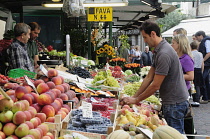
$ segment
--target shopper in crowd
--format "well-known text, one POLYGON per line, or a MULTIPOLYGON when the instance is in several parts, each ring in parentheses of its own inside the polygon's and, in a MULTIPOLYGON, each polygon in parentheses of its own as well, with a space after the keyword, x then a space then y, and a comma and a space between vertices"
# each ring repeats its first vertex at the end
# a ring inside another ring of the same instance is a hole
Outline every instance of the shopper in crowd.
POLYGON ((144 39, 144 42, 150 46, 155 48, 153 58, 153 63, 150 70, 148 74, 143 81, 140 87, 133 97, 125 97, 121 99, 121 104, 134 104, 139 102, 154 94, 158 89, 162 100, 162 106, 163 114, 169 126, 171 126, 178 130, 180 133, 184 133, 184 117, 187 112, 189 104, 188 100, 189 94, 186 87, 182 69, 181 65, 178 58, 177 54, 168 42, 161 37, 160 30, 159 26, 155 23, 151 21, 145 21, 140 28, 141 33, 144 39))
POLYGON ((115 56, 118 57, 119 56, 118 47, 114 47, 115 56))
POLYGON ((199 41, 200 43, 198 51, 202 53, 203 55, 204 63, 204 67, 203 78, 205 83, 204 87, 201 88, 202 98, 201 103, 208 103, 209 100, 210 102, 210 86, 209 81, 210 65, 210 37, 206 35, 204 31, 200 31, 196 32, 195 36, 198 42, 199 41))
POLYGON ((142 64, 141 56, 142 52, 139 50, 139 46, 135 46, 134 48, 135 50, 133 54, 132 63, 135 63, 142 64))
POLYGON ((38 51, 38 47, 36 42, 35 41, 37 38, 41 30, 41 28, 38 23, 34 22, 31 22, 28 24, 31 28, 30 38, 27 44, 27 48, 29 56, 29 57, 31 61, 34 65, 34 67, 35 69, 39 67, 38 63, 36 62, 39 61, 38 51))
POLYGON ((191 87, 190 80, 191 82, 194 78, 194 63, 192 58, 192 54, 190 46, 189 41, 186 35, 182 34, 178 34, 174 36, 172 40, 172 46, 177 53, 178 56, 181 64, 187 88, 189 90, 191 87))
POLYGON ((193 98, 193 103, 191 103, 193 107, 194 106, 199 106, 200 104, 200 94, 201 94, 200 90, 200 86, 203 86, 204 84, 202 72, 203 72, 204 66, 203 58, 202 53, 198 52, 197 47, 198 49, 198 42, 196 41, 194 41, 190 43, 191 48, 194 62, 194 78, 193 82, 195 87, 196 93, 192 94, 193 98))
POLYGON ((195 34, 193 34, 192 37, 192 41, 197 41, 196 36, 195 38, 195 34))
POLYGON ((177 35, 178 34, 183 34, 187 36, 187 31, 183 28, 178 28, 173 31, 173 36, 177 35))
POLYGON ((120 57, 125 58, 126 61, 129 62, 130 62, 130 50, 128 48, 124 47, 121 45, 119 49, 119 51, 120 57))
POLYGON ((147 46, 145 46, 145 50, 142 54, 141 57, 143 66, 151 66, 152 64, 152 57, 153 55, 151 51, 149 51, 149 47, 147 46))
POLYGON ((14 28, 14 32, 15 38, 12 43, 9 47, 7 51, 8 52, 9 64, 11 69, 19 68, 33 72, 34 72, 34 67, 30 60, 30 59, 28 55, 27 48, 27 43, 30 37, 30 31, 31 27, 24 23, 17 23, 14 28))

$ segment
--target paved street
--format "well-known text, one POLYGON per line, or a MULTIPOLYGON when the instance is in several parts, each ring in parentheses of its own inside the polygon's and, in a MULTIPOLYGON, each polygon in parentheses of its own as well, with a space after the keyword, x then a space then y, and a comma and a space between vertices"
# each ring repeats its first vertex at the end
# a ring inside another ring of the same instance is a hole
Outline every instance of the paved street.
MULTIPOLYGON (((207 104, 201 104, 200 107, 193 107, 194 113, 194 125, 198 135, 209 135, 210 137, 210 102, 207 104)), ((195 137, 195 139, 205 139, 205 137, 195 137)))

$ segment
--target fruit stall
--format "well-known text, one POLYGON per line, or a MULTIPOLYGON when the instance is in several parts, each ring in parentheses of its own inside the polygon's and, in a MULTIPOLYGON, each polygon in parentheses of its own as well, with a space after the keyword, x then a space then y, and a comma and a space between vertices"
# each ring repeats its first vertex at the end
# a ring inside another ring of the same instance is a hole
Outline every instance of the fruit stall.
POLYGON ((138 89, 141 85, 143 78, 147 75, 150 68, 149 66, 140 68, 139 64, 126 64, 122 58, 111 59, 109 63, 104 64, 102 68, 93 62, 77 56, 75 56, 71 67, 66 67, 62 64, 53 68, 49 68, 40 64, 40 71, 38 74, 18 69, 11 70, 9 76, 0 75, 0 139, 75 139, 120 139, 144 139, 177 138, 181 139, 187 138, 168 125, 160 113, 161 103, 157 93, 139 103, 134 105, 126 105, 122 106, 118 103, 120 98, 126 96, 132 96, 138 89))

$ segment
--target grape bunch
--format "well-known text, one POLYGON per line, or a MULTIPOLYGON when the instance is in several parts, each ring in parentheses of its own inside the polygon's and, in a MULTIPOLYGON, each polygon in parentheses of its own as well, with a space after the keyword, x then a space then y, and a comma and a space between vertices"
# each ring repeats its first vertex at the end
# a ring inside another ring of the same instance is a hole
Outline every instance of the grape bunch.
POLYGON ((79 77, 87 79, 85 78, 92 78, 91 75, 88 70, 84 69, 80 67, 75 67, 71 70, 66 71, 72 74, 78 75, 79 77))

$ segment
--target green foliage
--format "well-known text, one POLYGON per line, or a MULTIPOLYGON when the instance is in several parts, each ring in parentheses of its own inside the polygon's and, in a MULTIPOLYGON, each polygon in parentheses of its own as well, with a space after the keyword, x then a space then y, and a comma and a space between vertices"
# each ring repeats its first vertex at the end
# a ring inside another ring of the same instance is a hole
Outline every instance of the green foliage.
POLYGON ((180 10, 176 10, 172 12, 167 15, 163 18, 159 18, 157 21, 157 22, 161 29, 161 33, 166 31, 171 28, 177 25, 183 20, 191 18, 194 18, 190 15, 188 15, 181 13, 181 11, 180 10))

